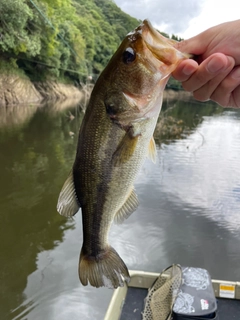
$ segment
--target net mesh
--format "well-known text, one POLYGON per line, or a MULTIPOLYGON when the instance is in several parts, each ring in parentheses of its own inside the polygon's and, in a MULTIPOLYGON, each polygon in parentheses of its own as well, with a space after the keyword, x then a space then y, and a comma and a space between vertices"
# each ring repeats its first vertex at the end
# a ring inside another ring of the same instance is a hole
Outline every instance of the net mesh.
POLYGON ((143 320, 167 320, 171 319, 172 309, 178 293, 180 286, 182 282, 182 271, 180 265, 172 265, 172 266, 164 270, 157 279, 149 290, 148 294, 145 301, 145 306, 143 314, 143 320))

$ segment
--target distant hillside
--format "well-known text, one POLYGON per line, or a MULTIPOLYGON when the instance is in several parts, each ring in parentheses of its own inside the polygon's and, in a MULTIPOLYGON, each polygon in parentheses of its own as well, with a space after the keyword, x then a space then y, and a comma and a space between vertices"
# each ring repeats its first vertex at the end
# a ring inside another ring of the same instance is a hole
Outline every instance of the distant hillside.
POLYGON ((83 81, 89 75, 98 75, 102 70, 118 46, 125 35, 139 24, 139 21, 125 13, 111 0, 1 0, 0 5, 0 58, 0 73, 12 73, 26 76, 32 80, 54 80, 59 79, 63 81, 83 81))

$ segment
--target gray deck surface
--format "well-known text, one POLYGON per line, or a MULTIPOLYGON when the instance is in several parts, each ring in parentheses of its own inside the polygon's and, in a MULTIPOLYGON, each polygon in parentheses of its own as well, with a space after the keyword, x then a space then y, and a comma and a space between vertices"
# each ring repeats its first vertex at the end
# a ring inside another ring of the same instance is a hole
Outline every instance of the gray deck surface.
MULTIPOLYGON (((119 320, 141 320, 142 318, 141 312, 143 311, 144 305, 144 299, 147 294, 147 289, 142 289, 129 287, 128 290, 124 306, 123 307, 121 316, 119 320)), ((240 320, 240 300, 217 299, 218 305, 218 320, 240 320)))

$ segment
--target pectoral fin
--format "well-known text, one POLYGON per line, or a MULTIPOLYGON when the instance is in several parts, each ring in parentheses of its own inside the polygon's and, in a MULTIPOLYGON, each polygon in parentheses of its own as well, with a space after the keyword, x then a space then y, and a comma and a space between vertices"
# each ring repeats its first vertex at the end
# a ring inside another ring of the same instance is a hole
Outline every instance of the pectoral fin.
POLYGON ((113 155, 112 159, 114 166, 119 166, 123 163, 127 162, 130 159, 134 152, 135 151, 140 134, 133 134, 132 130, 130 128, 129 132, 128 130, 120 143, 117 148, 117 149, 113 155))
POLYGON ((148 151, 148 157, 154 162, 152 163, 156 163, 156 154, 157 154, 155 142, 153 137, 152 137, 149 144, 148 151))
POLYGON ((126 201, 119 211, 115 214, 114 221, 115 223, 120 224, 132 214, 137 208, 139 204, 139 202, 136 194, 134 190, 135 189, 132 189, 126 201))
POLYGON ((60 193, 58 200, 57 206, 57 210, 61 215, 69 217, 74 215, 78 212, 79 208, 79 206, 76 199, 75 189, 74 185, 72 172, 71 172, 64 184, 60 193))

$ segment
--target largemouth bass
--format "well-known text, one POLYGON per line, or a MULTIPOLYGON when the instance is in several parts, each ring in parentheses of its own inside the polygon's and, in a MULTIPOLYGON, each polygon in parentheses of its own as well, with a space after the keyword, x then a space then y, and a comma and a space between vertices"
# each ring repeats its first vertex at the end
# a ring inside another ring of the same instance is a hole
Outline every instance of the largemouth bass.
POLYGON ((124 280, 129 281, 129 274, 126 265, 117 253, 108 243, 108 233, 113 220, 120 223, 138 208, 138 199, 133 186, 135 178, 147 155, 154 161, 155 157, 155 144, 153 138, 153 134, 161 107, 163 91, 170 75, 180 61, 187 57, 174 48, 172 40, 165 38, 153 28, 149 22, 146 20, 132 32, 128 34, 98 79, 92 92, 88 106, 80 129, 75 162, 73 168, 60 193, 57 206, 58 212, 65 216, 74 216, 81 206, 83 226, 83 243, 79 263, 79 275, 81 283, 86 286, 88 282, 93 286, 98 287, 102 286, 113 287, 123 286, 124 280))

